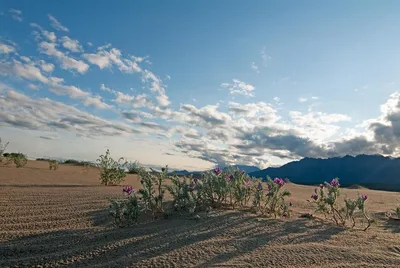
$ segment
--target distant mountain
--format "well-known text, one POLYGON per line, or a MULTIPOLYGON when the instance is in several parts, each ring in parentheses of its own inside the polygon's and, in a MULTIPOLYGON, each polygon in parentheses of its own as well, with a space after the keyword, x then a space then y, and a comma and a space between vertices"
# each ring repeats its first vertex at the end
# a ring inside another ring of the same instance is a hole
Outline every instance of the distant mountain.
MULTIPOLYGON (((259 168, 255 166, 241 165, 234 165, 230 166, 227 166, 223 168, 235 167, 233 168, 238 168, 248 174, 252 172, 260 171, 260 169, 259 168)), ((202 173, 207 171, 211 171, 212 170, 200 171, 194 171, 190 172, 186 170, 178 170, 170 172, 170 174, 174 174, 182 176, 198 175, 202 173)))
POLYGON ((248 175, 259 178, 274 177, 286 178, 295 183, 301 184, 312 185, 319 184, 332 179, 338 177, 342 186, 346 187, 356 184, 372 189, 393 190, 400 190, 400 158, 392 158, 379 155, 359 155, 354 157, 347 155, 348 156, 323 159, 305 158, 301 160, 288 163, 280 167, 273 167, 251 173, 248 175))
POLYGON ((245 173, 250 174, 250 173, 260 171, 260 168, 256 167, 256 166, 240 165, 234 165, 231 167, 234 167, 244 171, 245 173))

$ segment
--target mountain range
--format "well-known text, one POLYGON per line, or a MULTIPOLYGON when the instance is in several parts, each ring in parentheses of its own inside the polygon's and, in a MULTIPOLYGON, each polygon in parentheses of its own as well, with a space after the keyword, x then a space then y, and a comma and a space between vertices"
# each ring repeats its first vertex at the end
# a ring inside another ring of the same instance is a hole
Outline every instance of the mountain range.
MULTIPOLYGON (((237 165, 233 166, 245 171, 249 176, 264 179, 268 176, 272 178, 276 177, 289 179, 292 183, 308 185, 318 185, 334 178, 339 178, 340 183, 343 187, 347 187, 355 185, 363 186, 371 189, 395 191, 400 191, 400 158, 387 157, 380 155, 361 155, 355 156, 345 155, 347 156, 323 159, 317 158, 304 158, 297 161, 293 161, 279 167, 271 167, 261 170, 256 166, 237 165)), ((203 171, 196 171, 190 172, 186 170, 174 171, 178 175, 190 175, 199 176, 203 171)))
POLYGON ((249 173, 250 176, 264 179, 268 176, 272 178, 279 177, 288 179, 292 182, 299 184, 312 185, 317 185, 326 181, 330 181, 334 178, 339 178, 340 184, 345 187, 356 185, 360 185, 371 189, 400 191, 400 158, 385 157, 381 155, 363 155, 353 156, 345 155, 347 156, 324 159, 306 158, 288 163, 280 167, 271 167, 255 172, 249 173))

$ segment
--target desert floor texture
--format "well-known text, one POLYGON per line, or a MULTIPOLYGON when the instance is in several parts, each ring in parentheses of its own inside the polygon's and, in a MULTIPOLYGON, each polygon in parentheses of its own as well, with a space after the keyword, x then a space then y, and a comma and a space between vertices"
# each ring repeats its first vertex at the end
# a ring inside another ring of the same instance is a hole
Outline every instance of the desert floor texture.
MULTIPOLYGON (((378 219, 377 225, 372 226, 367 232, 363 232, 360 227, 353 230, 345 229, 317 221, 299 218, 300 213, 312 212, 313 205, 307 202, 314 188, 309 186, 290 184, 286 187, 292 192, 292 196, 287 200, 293 203, 293 214, 290 218, 277 220, 258 217, 248 212, 240 211, 213 211, 209 217, 196 220, 184 216, 147 222, 128 228, 116 228, 112 226, 107 210, 108 202, 107 198, 121 198, 123 193, 120 186, 110 187, 100 186, 98 178, 99 172, 96 168, 85 169, 77 166, 61 165, 57 171, 49 171, 47 162, 29 161, 27 166, 18 169, 14 166, 0 166, 0 267, 57 267, 62 266, 85 267, 400 267, 400 223, 385 220, 384 213, 398 205, 399 193, 368 190, 364 189, 344 189, 342 193, 354 198, 358 191, 369 195, 367 203, 369 212, 378 219)), ((133 185, 136 189, 140 185, 135 175, 128 175, 123 185, 133 185)))

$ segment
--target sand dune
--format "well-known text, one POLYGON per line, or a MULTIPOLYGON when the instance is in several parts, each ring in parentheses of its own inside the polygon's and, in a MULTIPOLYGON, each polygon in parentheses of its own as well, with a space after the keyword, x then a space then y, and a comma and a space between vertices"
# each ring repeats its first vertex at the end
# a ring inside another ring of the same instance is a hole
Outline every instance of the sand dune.
MULTIPOLYGON (((93 168, 86 170, 80 167, 61 165, 58 171, 49 171, 47 162, 29 161, 26 167, 18 169, 12 166, 0 166, 0 267, 32 267, 38 265, 43 267, 72 266, 105 267, 400 267, 400 223, 384 220, 384 213, 398 204, 399 193, 367 190, 363 189, 343 189, 343 196, 356 196, 357 192, 367 193, 369 197, 367 202, 369 211, 378 218, 378 223, 365 233, 359 229, 347 230, 329 224, 298 218, 301 213, 312 212, 312 205, 307 201, 314 187, 291 184, 287 187, 293 194, 288 200, 293 203, 293 214, 291 218, 279 220, 261 218, 244 211, 214 211, 209 217, 198 220, 175 216, 150 222, 145 221, 134 227, 120 229, 112 227, 106 209, 108 203, 107 198, 117 198, 122 196, 121 187, 106 187, 99 185, 97 169, 93 168)), ((136 175, 128 175, 124 184, 140 187, 136 175)))

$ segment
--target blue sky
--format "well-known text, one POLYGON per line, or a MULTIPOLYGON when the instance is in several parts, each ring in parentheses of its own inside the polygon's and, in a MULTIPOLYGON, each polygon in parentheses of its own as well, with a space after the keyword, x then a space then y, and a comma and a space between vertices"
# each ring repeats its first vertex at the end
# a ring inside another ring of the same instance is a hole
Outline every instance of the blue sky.
POLYGON ((400 54, 398 50, 400 40, 399 1, 386 1, 382 4, 375 1, 182 1, 121 1, 117 4, 109 1, 72 1, 55 3, 51 1, 3 1, 0 6, 0 136, 10 143, 9 150, 26 152, 30 157, 57 157, 93 160, 108 147, 115 157, 122 156, 149 165, 168 165, 174 168, 205 169, 217 164, 250 164, 262 167, 281 164, 304 157, 328 157, 348 154, 373 153, 398 156, 400 142, 398 79, 400 54))

